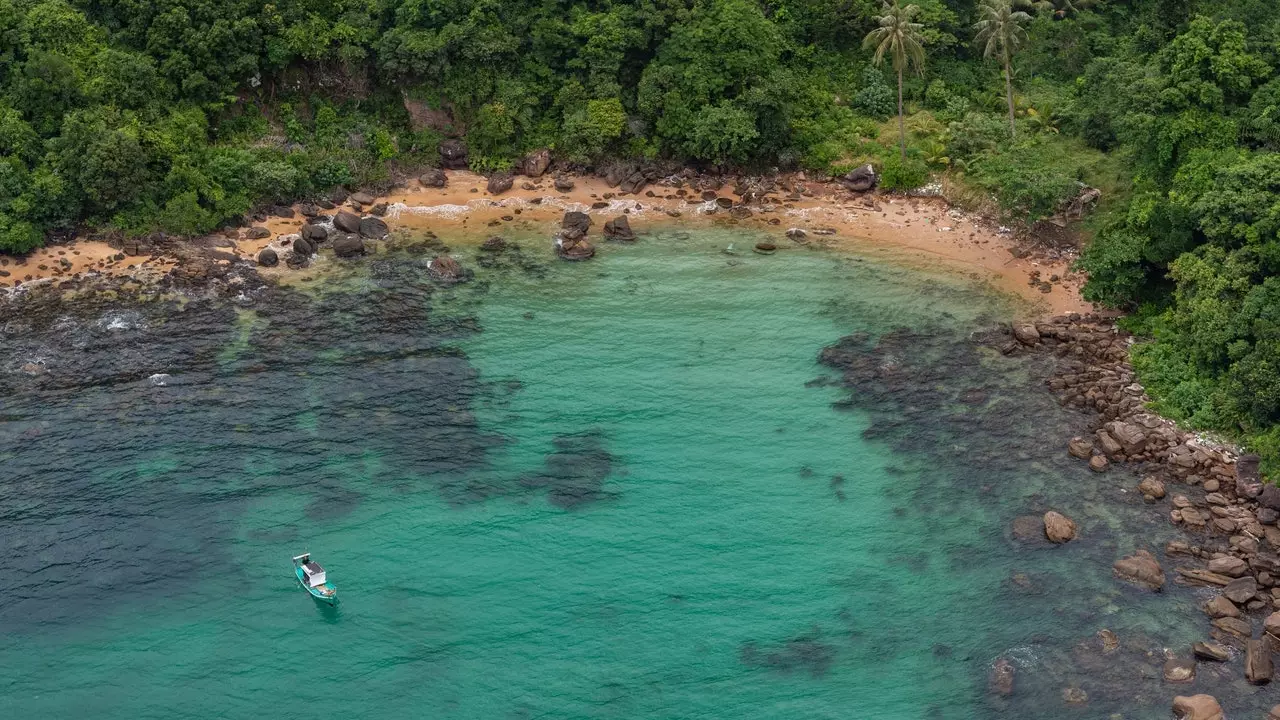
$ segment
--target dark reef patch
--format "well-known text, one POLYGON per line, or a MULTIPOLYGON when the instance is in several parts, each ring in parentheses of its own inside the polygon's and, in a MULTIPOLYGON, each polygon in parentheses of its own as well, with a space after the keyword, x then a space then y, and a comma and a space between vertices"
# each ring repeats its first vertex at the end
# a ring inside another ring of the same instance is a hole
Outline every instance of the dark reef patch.
POLYGON ((615 460, 605 447, 603 438, 598 431, 556 437, 552 440, 555 451, 546 456, 543 471, 522 475, 519 482, 524 488, 537 491, 546 490, 548 499, 552 504, 565 509, 572 509, 607 497, 603 487, 606 480, 614 471, 615 460))
POLYGON ((836 647, 822 639, 822 629, 816 626, 805 633, 793 637, 771 646, 762 646, 754 641, 744 642, 739 651, 739 659, 746 666, 765 669, 785 674, 804 672, 815 678, 820 678, 826 675, 836 658, 836 647))

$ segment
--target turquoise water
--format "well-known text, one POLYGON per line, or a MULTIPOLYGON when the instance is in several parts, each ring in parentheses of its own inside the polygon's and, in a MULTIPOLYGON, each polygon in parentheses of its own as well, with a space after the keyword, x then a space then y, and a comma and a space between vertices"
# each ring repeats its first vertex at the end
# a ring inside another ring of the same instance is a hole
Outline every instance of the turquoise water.
MULTIPOLYGON (((1160 547, 1171 534, 1157 512, 1066 459, 1060 443, 1086 421, 1059 409, 1039 383, 1044 368, 986 350, 978 338, 1014 308, 966 279, 796 247, 771 257, 722 254, 728 241, 749 248, 750 238, 727 230, 655 233, 634 246, 605 246, 593 263, 557 263, 534 241, 524 254, 457 252, 476 278, 452 287, 429 281, 420 250, 378 256, 315 290, 253 289, 234 301, 38 307, 6 326, 0 452, 8 477, 0 495, 0 688, 11 717, 301 717, 315 713, 372 718, 945 718, 1097 716, 1165 717, 1172 692, 1148 675, 1163 660, 1145 653, 1199 639, 1192 590, 1145 596, 1110 580, 1110 561, 1137 546, 1160 547), (1081 522, 1083 540, 1061 549, 1010 539, 1012 517, 1060 507, 1081 522), (337 609, 316 605, 294 582, 289 557, 307 549, 326 567, 342 598, 337 609), (987 693, 987 668, 1001 654, 1018 664, 1018 691, 1008 700, 987 693), (1103 626, 1120 633, 1123 651, 1107 658, 1090 643, 1103 626), (821 350, 848 336, 846 364, 819 363, 821 350), (1062 687, 1086 688, 1087 709, 1062 704, 1062 687), (36 357, 45 370, 35 375, 14 369, 36 357)), ((1203 671, 1197 688, 1220 682, 1203 671)))

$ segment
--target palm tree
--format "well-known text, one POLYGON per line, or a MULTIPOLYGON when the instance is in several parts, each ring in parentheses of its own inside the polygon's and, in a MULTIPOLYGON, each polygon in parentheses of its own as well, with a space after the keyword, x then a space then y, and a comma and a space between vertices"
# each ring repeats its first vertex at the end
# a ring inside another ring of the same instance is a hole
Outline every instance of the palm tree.
POLYGON ((975 24, 974 28, 977 32, 975 40, 983 46, 983 58, 999 57, 1002 63, 1005 77, 1011 137, 1016 137, 1014 105, 1011 76, 1011 60, 1014 53, 1028 38, 1027 30, 1021 25, 1031 19, 1027 13, 1013 10, 1011 0, 983 0, 979 8, 980 21, 975 24))
POLYGON ((873 64, 881 65, 885 55, 889 55, 898 80, 898 111, 900 135, 900 152, 905 162, 905 128, 903 102, 903 74, 909 65, 921 74, 924 61, 923 39, 921 32, 923 25, 912 21, 920 9, 915 4, 902 6, 895 0, 891 6, 887 1, 883 6, 884 15, 876 18, 878 26, 864 38, 863 47, 868 49, 874 47, 873 64))

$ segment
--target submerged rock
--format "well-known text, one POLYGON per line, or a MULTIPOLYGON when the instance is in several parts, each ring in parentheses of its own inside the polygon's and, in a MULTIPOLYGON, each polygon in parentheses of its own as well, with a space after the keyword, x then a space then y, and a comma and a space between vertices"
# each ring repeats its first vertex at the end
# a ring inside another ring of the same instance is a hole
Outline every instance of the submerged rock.
POLYGON ((1228 648, 1222 644, 1210 642, 1197 642, 1192 645, 1192 650, 1195 656, 1201 659, 1216 662, 1224 662, 1230 659, 1230 652, 1228 648))
POLYGON ((341 258, 352 257, 365 254, 366 250, 363 241, 358 235, 350 234, 340 236, 334 240, 333 245, 334 252, 336 256, 341 258))
POLYGON ((1014 688, 1016 671, 1014 666, 1007 658, 999 657, 992 665, 988 678, 988 686, 991 693, 1004 697, 1012 695, 1014 688))
POLYGON ((1081 459, 1089 459, 1093 454, 1094 446, 1093 442, 1083 437, 1077 436, 1072 438, 1068 443, 1068 453, 1072 456, 1081 459))
POLYGON ((1076 524, 1064 515, 1055 511, 1047 511, 1043 517, 1044 533, 1048 540, 1056 544, 1066 543, 1075 538, 1076 534, 1076 524))
POLYGON ((1165 575, 1160 565, 1153 554, 1143 548, 1132 555, 1116 561, 1113 566, 1114 575, 1121 579, 1144 588, 1157 592, 1161 590, 1165 582, 1165 575))
POLYGON ((1195 677, 1196 664, 1193 659, 1175 659, 1167 660, 1162 669, 1162 676, 1166 682, 1175 683, 1188 683, 1193 681, 1195 677))
POLYGON ((454 259, 446 255, 434 257, 427 265, 432 274, 437 278, 444 281, 455 282, 461 278, 463 270, 461 265, 454 259))

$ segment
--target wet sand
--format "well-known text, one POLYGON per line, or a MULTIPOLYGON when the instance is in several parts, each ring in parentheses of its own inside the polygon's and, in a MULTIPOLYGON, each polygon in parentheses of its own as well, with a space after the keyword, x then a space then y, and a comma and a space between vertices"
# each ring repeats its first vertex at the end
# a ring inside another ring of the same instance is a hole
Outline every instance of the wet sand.
MULTIPOLYGON (((592 238, 598 238, 603 222, 626 212, 638 234, 651 227, 681 223, 725 223, 775 234, 782 249, 794 245, 783 236, 790 227, 807 231, 805 242, 851 249, 900 261, 949 265, 1029 301, 1033 313, 1050 315, 1094 310, 1078 293, 1084 277, 1069 271, 1070 258, 1052 260, 1014 257, 1015 238, 952 208, 941 198, 858 197, 830 183, 794 182, 801 199, 772 205, 752 206, 751 217, 739 218, 700 199, 698 191, 687 188, 684 196, 664 184, 651 185, 638 195, 621 195, 598 177, 575 177, 572 191, 556 192, 551 176, 533 179, 517 176, 513 188, 495 197, 486 191, 486 178, 469 172, 452 171, 446 188, 425 188, 413 179, 403 188, 375 200, 389 205, 385 219, 391 230, 431 230, 452 243, 478 242, 509 227, 534 231, 546 229, 550 243, 551 228, 567 210, 582 210, 593 216, 592 238), (1057 276, 1046 294, 1034 278, 1045 281, 1057 276)), ((101 242, 83 240, 39 250, 22 267, 0 267, 11 272, 7 285, 93 272, 116 275, 163 272, 174 262, 133 257, 120 261, 111 260, 119 251, 101 242), (58 262, 63 257, 71 263, 70 269, 58 262)), ((238 239, 226 251, 250 260, 265 246, 282 247, 280 240, 300 230, 306 219, 299 214, 293 218, 270 217, 263 224, 272 234, 264 239, 238 239)), ((282 265, 264 272, 286 278, 293 272, 282 265)), ((719 196, 738 199, 727 185, 716 191, 719 196)))

